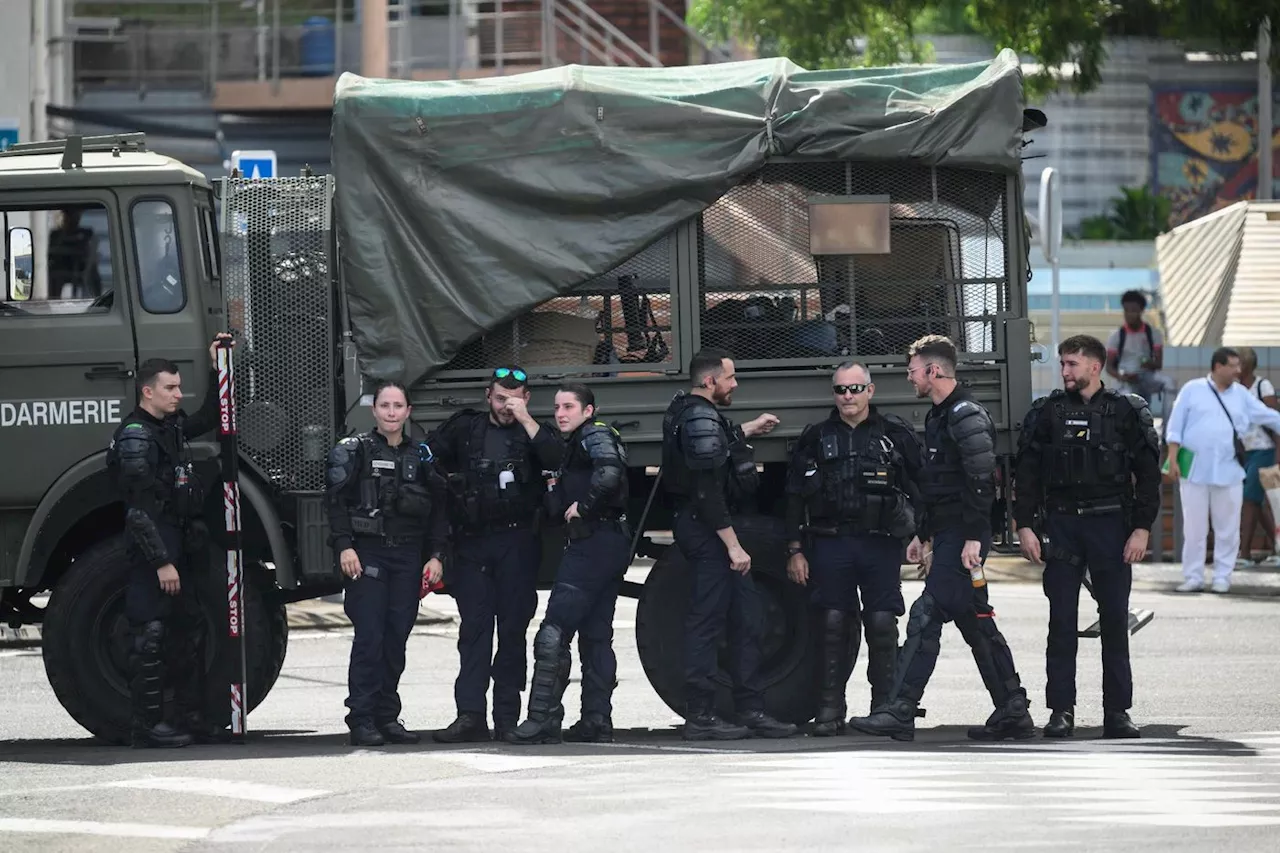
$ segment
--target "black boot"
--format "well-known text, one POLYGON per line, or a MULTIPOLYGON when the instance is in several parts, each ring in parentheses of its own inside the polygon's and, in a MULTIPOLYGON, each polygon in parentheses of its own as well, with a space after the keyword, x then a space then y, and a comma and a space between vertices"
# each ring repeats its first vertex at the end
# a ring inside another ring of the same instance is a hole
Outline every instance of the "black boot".
POLYGON ((871 712, 887 703, 894 677, 898 646, 897 616, 893 612, 873 611, 864 614, 864 620, 867 644, 867 679, 871 689, 871 712))
POLYGON ((1043 727, 1043 737, 1048 738, 1068 738, 1073 736, 1074 728, 1074 714, 1072 708, 1060 710, 1054 710, 1051 714, 1049 722, 1043 727))
POLYGON ((483 715, 470 712, 462 712, 446 729, 437 731, 432 734, 432 739, 439 743, 453 744, 473 742, 487 742, 491 739, 489 730, 483 715))
POLYGON ((359 747, 372 747, 385 745, 386 740, 372 721, 365 720, 351 724, 348 741, 349 745, 359 747))
POLYGON ((163 721, 164 711, 163 659, 162 650, 164 627, 161 621, 152 621, 142 625, 134 637, 130 662, 132 672, 130 685, 133 708, 131 727, 131 745, 135 748, 171 748, 184 747, 192 743, 192 736, 163 721))
POLYGON ((699 710, 687 714, 682 736, 687 741, 721 741, 745 739, 752 736, 751 730, 745 726, 729 723, 709 710, 699 710))
POLYGON ((818 612, 819 666, 819 702, 811 732, 814 736, 827 737, 841 734, 844 730, 844 719, 847 709, 845 695, 847 683, 855 657, 859 635, 851 631, 849 614, 839 610, 822 610, 818 612))
POLYGON ((917 701, 899 697, 874 710, 868 717, 856 717, 849 720, 848 725, 853 729, 864 734, 889 737, 897 741, 914 741, 914 724, 918 707, 917 701))
POLYGON ((189 711, 181 715, 181 721, 178 728, 192 737, 194 743, 203 745, 225 743, 230 742, 230 732, 225 728, 220 728, 207 721, 199 711, 189 711))
POLYGON ((584 714, 580 720, 564 732, 563 737, 565 742, 588 743, 610 743, 614 741, 611 719, 599 714, 584 714))
POLYGON ((1141 738, 1141 731, 1133 722, 1126 711, 1104 711, 1104 737, 1110 739, 1141 738))
POLYGON ((504 737, 507 742, 515 744, 561 743, 564 709, 561 700, 567 687, 569 675, 569 658, 561 629, 556 625, 544 621, 534 639, 534 660, 527 719, 504 737))
POLYGON ((401 745, 417 744, 421 742, 421 737, 418 733, 408 731, 398 719, 379 725, 378 730, 384 739, 389 743, 401 745))
POLYGON ((797 733, 798 729, 796 725, 779 721, 770 716, 762 710, 744 712, 738 715, 737 722, 748 729, 753 737, 773 739, 785 738, 793 736, 797 733))
POLYGON ((995 709, 983 726, 970 728, 967 734, 970 739, 981 741, 1020 740, 1030 739, 1036 735, 1034 722, 1028 710, 1028 702, 1025 691, 1020 688, 1010 692, 1005 702, 995 709))

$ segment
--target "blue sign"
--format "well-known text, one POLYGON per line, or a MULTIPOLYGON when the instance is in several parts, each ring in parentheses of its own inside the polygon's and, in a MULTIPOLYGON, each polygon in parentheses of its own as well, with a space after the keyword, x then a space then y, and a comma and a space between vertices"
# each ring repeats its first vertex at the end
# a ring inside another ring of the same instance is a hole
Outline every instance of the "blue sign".
POLYGON ((233 168, 238 168, 245 179, 269 179, 276 177, 277 167, 277 158, 274 150, 264 150, 242 151, 232 151, 231 162, 233 168))
POLYGON ((13 145, 16 145, 20 139, 19 128, 16 122, 12 120, 0 119, 0 151, 6 150, 13 145))

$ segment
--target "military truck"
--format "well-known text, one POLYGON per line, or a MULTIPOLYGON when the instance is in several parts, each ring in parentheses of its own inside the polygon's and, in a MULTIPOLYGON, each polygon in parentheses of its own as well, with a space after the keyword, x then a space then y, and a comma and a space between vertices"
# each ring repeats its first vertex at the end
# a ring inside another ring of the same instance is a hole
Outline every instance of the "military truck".
MULTIPOLYGON (((1030 337, 1027 316, 1028 243, 1020 166, 1025 133, 1045 120, 1024 106, 1018 59, 1008 51, 981 65, 810 73, 780 59, 685 69, 564 68, 490 80, 434 84, 342 77, 334 100, 332 175, 216 180, 148 148, 140 133, 21 144, 0 155, 0 211, 5 229, 5 300, 0 303, 0 423, 9 470, 0 481, 0 608, 11 625, 42 622, 44 663, 56 696, 75 720, 105 741, 122 741, 127 733, 122 509, 103 468, 107 438, 135 400, 134 372, 141 359, 164 355, 179 363, 189 404, 205 393, 207 341, 220 329, 236 333, 250 708, 263 700, 281 670, 287 646, 285 604, 340 590, 323 512, 324 457, 337 437, 368 426, 371 382, 392 377, 409 383, 415 428, 424 433, 461 408, 482 408, 490 370, 514 360, 531 372, 534 411, 549 415, 554 387, 567 377, 585 378, 596 390, 600 412, 628 441, 637 557, 653 561, 645 581, 623 591, 639 598, 636 643, 651 685, 674 710, 681 707, 681 652, 689 573, 669 539, 670 509, 660 487, 660 425, 670 399, 688 388, 687 361, 702 346, 724 346, 735 356, 740 382, 732 413, 774 412, 782 426, 754 443, 762 484, 756 508, 735 520, 766 602, 764 665, 771 713, 798 722, 813 716, 813 664, 804 591, 787 581, 781 518, 786 458, 803 426, 827 416, 833 365, 854 358, 871 367, 878 404, 920 426, 929 407, 905 383, 905 346, 926 332, 950 335, 963 352, 959 376, 994 414, 1007 475, 1014 429, 1030 401, 1030 337)), ((219 571, 201 591, 208 618, 209 714, 226 718, 226 596, 219 571)), ((211 436, 194 444, 203 483, 216 482, 216 448, 211 436)), ((548 530, 541 581, 550 583, 562 534, 548 530)), ((998 543, 1010 542, 1003 496, 992 519, 998 543)), ((222 528, 216 488, 207 507, 212 531, 222 528)))

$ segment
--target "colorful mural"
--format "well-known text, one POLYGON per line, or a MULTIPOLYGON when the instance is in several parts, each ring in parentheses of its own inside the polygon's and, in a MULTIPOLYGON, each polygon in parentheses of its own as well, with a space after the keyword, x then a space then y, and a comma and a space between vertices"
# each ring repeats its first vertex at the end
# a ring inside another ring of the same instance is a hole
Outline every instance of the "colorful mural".
MULTIPOLYGON (((1154 191, 1169 198, 1172 206, 1171 225, 1179 225, 1239 201, 1255 198, 1258 174, 1257 145, 1257 99, 1254 87, 1235 88, 1219 84, 1209 88, 1154 88, 1152 92, 1152 174, 1154 191)), ((1272 141, 1273 150, 1280 146, 1280 96, 1275 101, 1272 141)), ((1273 197, 1280 197, 1280 168, 1273 173, 1273 197)), ((1280 167, 1280 156, 1272 160, 1280 167)))

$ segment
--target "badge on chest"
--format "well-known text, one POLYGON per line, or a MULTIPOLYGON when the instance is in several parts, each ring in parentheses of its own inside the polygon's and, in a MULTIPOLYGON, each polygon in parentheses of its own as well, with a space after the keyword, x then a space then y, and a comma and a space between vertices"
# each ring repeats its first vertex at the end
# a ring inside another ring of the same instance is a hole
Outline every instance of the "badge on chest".
POLYGON ((1088 418, 1072 417, 1068 416, 1065 420, 1065 425, 1064 438, 1069 441, 1078 442, 1088 442, 1090 438, 1090 424, 1088 418))

